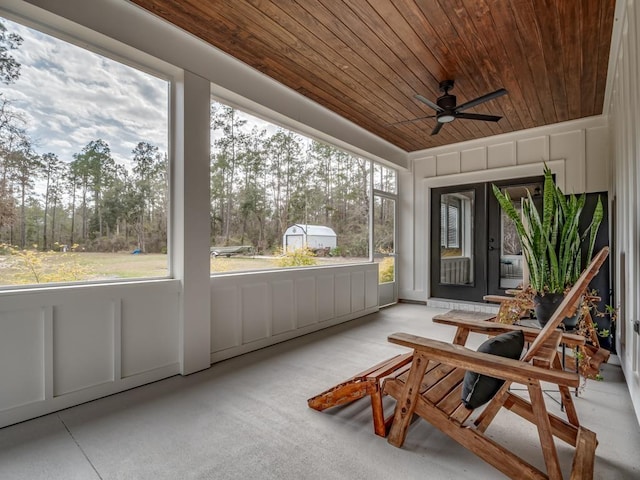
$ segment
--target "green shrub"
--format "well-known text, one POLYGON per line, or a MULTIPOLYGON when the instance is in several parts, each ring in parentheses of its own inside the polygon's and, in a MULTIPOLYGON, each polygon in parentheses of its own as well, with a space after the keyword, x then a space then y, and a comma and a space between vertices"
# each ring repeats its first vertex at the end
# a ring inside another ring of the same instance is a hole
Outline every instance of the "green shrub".
POLYGON ((393 257, 385 257, 379 264, 379 283, 384 283, 393 282, 395 278, 394 275, 395 262, 393 257))
POLYGON ((276 264, 281 267, 308 266, 312 266, 317 264, 313 251, 306 247, 303 247, 295 250, 285 252, 281 257, 276 260, 276 264))

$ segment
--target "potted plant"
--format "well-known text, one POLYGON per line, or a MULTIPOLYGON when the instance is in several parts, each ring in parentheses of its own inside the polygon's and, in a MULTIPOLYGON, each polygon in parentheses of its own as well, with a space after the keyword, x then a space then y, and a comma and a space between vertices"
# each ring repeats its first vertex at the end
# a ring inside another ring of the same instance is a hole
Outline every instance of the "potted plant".
MULTIPOLYGON (((550 169, 545 164, 544 171, 543 204, 541 213, 535 206, 530 191, 522 206, 522 219, 507 192, 503 193, 497 186, 493 185, 493 192, 503 210, 514 223, 529 270, 529 288, 532 294, 537 317, 540 324, 544 325, 561 301, 565 293, 577 280, 583 268, 591 260, 598 230, 603 217, 603 206, 599 197, 590 225, 581 233, 579 227, 580 219, 586 199, 585 193, 577 197, 573 193, 567 197, 555 183, 550 169), (586 253, 582 251, 587 238, 586 253)), ((573 328, 577 319, 577 312, 573 325, 566 325, 573 328)))

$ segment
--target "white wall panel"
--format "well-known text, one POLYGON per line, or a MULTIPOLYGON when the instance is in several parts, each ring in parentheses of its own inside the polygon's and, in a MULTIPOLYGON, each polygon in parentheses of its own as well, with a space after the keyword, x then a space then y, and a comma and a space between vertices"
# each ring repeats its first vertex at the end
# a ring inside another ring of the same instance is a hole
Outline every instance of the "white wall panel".
POLYGON ((314 324, 317 320, 316 307, 316 282, 314 276, 306 276, 297 280, 295 286, 297 324, 298 328, 314 324))
POLYGON ((211 340, 211 344, 214 351, 222 350, 241 344, 241 337, 240 326, 242 325, 240 314, 240 295, 238 289, 234 283, 230 286, 226 287, 219 287, 212 290, 211 299, 211 313, 212 317, 211 340))
POLYGON ((516 144, 517 158, 517 164, 520 165, 534 163, 544 162, 549 160, 549 139, 547 135, 531 138, 518 140, 516 144))
POLYGON ((318 321, 322 322, 332 319, 335 315, 335 302, 334 279, 333 275, 320 275, 316 278, 317 290, 317 297, 318 301, 317 303, 318 321))
POLYGON ((271 282, 272 294, 272 334, 275 335, 290 331, 295 329, 295 319, 294 284, 293 280, 287 280, 271 282))
POLYGON ((487 149, 484 147, 480 147, 461 151, 461 172, 469 172, 487 169, 487 149))
POLYGON ((44 308, 31 308, 22 310, 0 312, 0 364, 0 410, 9 409, 17 406, 45 400, 45 331, 44 308))
POLYGON ((378 310, 378 264, 366 262, 361 264, 254 272, 242 274, 218 275, 211 277, 212 319, 212 331, 221 333, 212 338, 211 362, 215 362, 365 315, 378 310), (228 307, 236 304, 236 291, 242 292, 236 307, 228 307), (241 323, 243 334, 238 336, 236 332, 241 323), (237 311, 241 311, 242 319, 238 319, 237 311))
POLYGON ((179 297, 177 293, 165 295, 153 302, 143 302, 138 296, 123 298, 121 305, 121 376, 124 378, 164 366, 174 364, 179 361, 179 346, 175 339, 179 337, 176 319, 179 315, 178 309, 179 297))
POLYGON ((269 293, 269 285, 265 283, 255 283, 241 286, 242 310, 242 337, 243 343, 248 343, 265 338, 270 334, 271 310, 271 301, 269 293))
POLYGON ((54 395, 57 396, 115 380, 114 334, 115 330, 113 301, 106 298, 87 298, 69 302, 54 308, 53 329, 53 351, 54 395))
POLYGON ((586 131, 586 158, 585 173, 586 177, 585 184, 585 192, 595 192, 608 191, 610 184, 611 148, 609 140, 610 136, 609 125, 591 128, 586 131))
POLYGON ((368 270, 364 272, 365 278, 365 308, 375 308, 378 304, 379 298, 378 289, 379 283, 378 269, 374 270, 368 270))
POLYGON ((460 156, 459 152, 450 152, 452 153, 443 154, 436 156, 436 172, 438 176, 445 175, 460 173, 461 164, 460 160, 460 156))
POLYGON ((609 179, 610 168, 604 172, 604 166, 610 167, 605 160, 611 153, 614 164, 610 182, 616 209, 612 215, 615 220, 611 262, 614 266, 614 293, 615 303, 620 309, 616 331, 616 346, 637 417, 640 421, 640 335, 633 330, 633 322, 640 317, 640 301, 637 296, 640 289, 640 217, 640 135, 640 62, 638 56, 640 45, 640 9, 637 1, 619 2, 621 11, 615 13, 622 27, 619 44, 613 43, 615 48, 611 55, 614 60, 613 85, 610 108, 610 128, 592 129, 587 137, 587 187, 595 191, 602 190, 603 179, 609 179), (611 150, 604 148, 604 139, 609 139, 611 150))
POLYGON ((0 292, 0 384, 12 387, 0 389, 0 427, 75 405, 154 381, 179 373, 178 350, 179 346, 178 319, 179 282, 175 280, 156 280, 152 281, 54 287, 0 292))
POLYGON ((364 272, 354 272, 351 276, 351 310, 355 312, 363 310, 365 307, 365 279, 364 272))
POLYGON ((507 142, 488 146, 487 153, 487 165, 489 169, 512 166, 516 164, 515 151, 515 142, 507 142))
POLYGON ((349 314, 351 311, 351 282, 349 273, 335 274, 335 292, 336 316, 340 317, 349 314))

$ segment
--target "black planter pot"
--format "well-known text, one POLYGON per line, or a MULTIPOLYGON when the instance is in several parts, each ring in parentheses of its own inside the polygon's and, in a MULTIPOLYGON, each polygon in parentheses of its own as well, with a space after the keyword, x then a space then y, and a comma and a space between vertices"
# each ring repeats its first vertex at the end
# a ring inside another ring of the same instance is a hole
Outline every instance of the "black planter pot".
MULTIPOLYGON (((536 317, 541 327, 544 327, 553 314, 561 303, 564 298, 564 294, 560 293, 547 293, 545 296, 535 295, 533 299, 536 317)), ((567 330, 571 330, 575 328, 579 319, 580 307, 572 317, 566 317, 562 322, 567 330)))

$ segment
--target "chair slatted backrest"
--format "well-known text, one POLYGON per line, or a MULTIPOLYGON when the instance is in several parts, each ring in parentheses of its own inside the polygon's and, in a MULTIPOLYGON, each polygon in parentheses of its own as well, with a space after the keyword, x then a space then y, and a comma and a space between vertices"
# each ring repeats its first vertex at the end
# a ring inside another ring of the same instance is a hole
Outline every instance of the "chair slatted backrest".
POLYGON ((593 259, 586 269, 584 270, 575 284, 565 296, 563 300, 554 313, 530 347, 523 361, 530 361, 548 340, 560 324, 562 320, 574 311, 581 297, 586 291, 591 281, 597 274, 600 268, 608 256, 609 251, 609 247, 603 247, 593 259))

